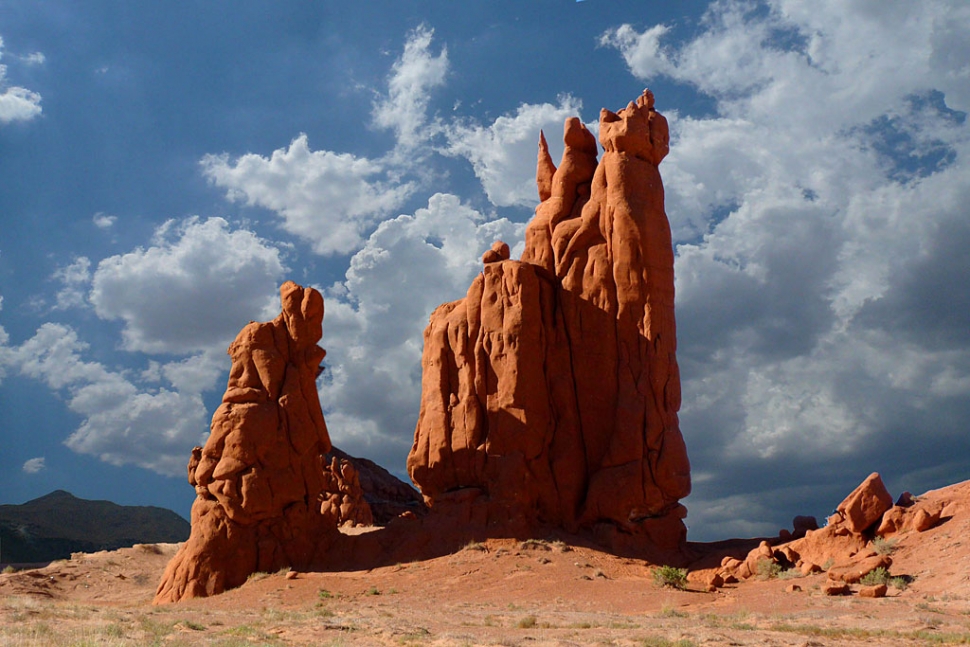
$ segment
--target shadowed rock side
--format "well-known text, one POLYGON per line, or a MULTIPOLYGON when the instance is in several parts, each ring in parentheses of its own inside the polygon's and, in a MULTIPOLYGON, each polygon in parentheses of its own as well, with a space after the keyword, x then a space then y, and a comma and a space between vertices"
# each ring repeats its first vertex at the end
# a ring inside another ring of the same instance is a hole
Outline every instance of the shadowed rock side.
POLYGON ((270 323, 248 323, 229 347, 232 364, 226 392, 212 420, 211 433, 204 448, 195 448, 188 466, 188 479, 198 494, 191 511, 191 535, 167 567, 156 594, 155 603, 175 602, 183 598, 210 596, 240 585, 254 572, 274 572, 287 566, 304 570, 322 562, 341 522, 369 521, 371 511, 354 511, 355 506, 364 506, 355 470, 336 459, 327 466, 322 456, 332 450, 315 383, 325 351, 316 344, 322 336, 323 300, 318 291, 288 282, 281 287, 282 313, 270 323))
POLYGON ((597 164, 595 138, 576 117, 564 124, 565 151, 558 169, 551 160, 544 137, 540 138, 537 181, 541 202, 528 228, 522 261, 509 260, 508 247, 499 242, 483 258, 485 266, 462 300, 442 305, 432 314, 425 334, 421 410, 408 463, 409 472, 433 510, 453 502, 486 508, 485 523, 499 525, 524 520, 560 525, 570 531, 592 527, 597 533, 647 535, 649 544, 675 550, 685 540, 684 507, 677 502, 690 492, 689 462, 679 427, 680 383, 675 351, 673 253, 658 165, 668 151, 667 121, 653 109, 653 93, 647 92, 620 112, 601 111, 599 140, 606 152, 597 164))

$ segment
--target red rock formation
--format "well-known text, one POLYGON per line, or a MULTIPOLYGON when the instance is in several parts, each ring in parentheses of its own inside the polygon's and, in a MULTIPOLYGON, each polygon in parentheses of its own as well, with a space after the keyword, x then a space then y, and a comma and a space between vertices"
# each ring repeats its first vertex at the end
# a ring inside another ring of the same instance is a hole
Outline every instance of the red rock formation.
POLYGON ((432 508, 456 497, 468 501, 470 487, 481 494, 489 524, 527 518, 572 529, 607 522, 628 532, 648 534, 652 543, 675 549, 684 538, 684 508, 677 502, 690 492, 689 465, 676 414, 681 404, 674 315, 673 253, 658 165, 668 151, 667 121, 653 109, 653 94, 648 92, 619 112, 600 112, 600 141, 606 152, 597 164, 595 138, 577 118, 567 119, 564 128, 565 151, 558 169, 550 159, 544 137, 540 138, 537 180, 541 202, 527 232, 522 261, 511 261, 500 244, 484 255, 485 266, 462 300, 442 305, 432 315, 425 335, 421 411, 408 461, 409 472, 432 508))
POLYGON ((426 511, 418 492, 408 484, 395 477, 385 469, 368 459, 351 456, 334 446, 328 456, 348 461, 355 467, 364 499, 371 510, 375 525, 385 525, 395 518, 406 512, 421 514, 426 511))
POLYGON ((882 481, 879 473, 872 473, 851 493, 837 506, 837 512, 841 517, 843 522, 850 531, 856 533, 861 533, 879 521, 885 512, 893 506, 893 500, 882 481))
POLYGON ((318 291, 288 282, 281 287, 282 313, 270 323, 248 323, 228 349, 233 363, 222 403, 213 416, 210 435, 204 448, 194 448, 187 475, 198 494, 191 513, 191 535, 167 567, 156 594, 155 603, 174 602, 184 598, 209 596, 240 585, 255 571, 273 572, 287 566, 305 570, 322 559, 329 541, 336 533, 336 519, 320 513, 321 502, 329 500, 322 456, 332 448, 315 385, 325 351, 316 344, 322 336, 323 300, 318 291))
POLYGON ((324 489, 326 493, 320 507, 321 514, 334 520, 336 526, 371 526, 374 521, 370 506, 365 500, 358 471, 351 461, 334 456, 328 468, 324 473, 324 489))

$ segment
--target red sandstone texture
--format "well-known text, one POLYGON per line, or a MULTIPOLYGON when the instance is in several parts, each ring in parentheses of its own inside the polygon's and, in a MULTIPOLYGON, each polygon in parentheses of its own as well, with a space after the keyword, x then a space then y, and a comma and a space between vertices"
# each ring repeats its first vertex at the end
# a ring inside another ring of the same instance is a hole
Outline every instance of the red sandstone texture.
POLYGON ((356 471, 337 458, 327 467, 322 458, 332 448, 315 385, 325 351, 316 344, 322 336, 323 300, 318 291, 288 282, 281 287, 282 313, 270 323, 248 323, 229 347, 232 364, 226 392, 212 420, 211 433, 204 448, 195 447, 188 468, 188 480, 198 493, 191 512, 191 535, 167 567, 154 599, 157 604, 188 598, 209 596, 243 584, 253 572, 273 572, 288 566, 305 570, 321 562, 339 523, 367 522, 371 513, 361 497, 356 471))
POLYGON ((690 492, 689 463, 677 416, 681 399, 674 314, 673 250, 658 165, 669 150, 666 119, 654 109, 653 93, 648 91, 620 112, 601 111, 599 140, 605 151, 598 163, 596 139, 577 118, 567 119, 564 128, 565 151, 557 169, 549 155, 544 137, 540 138, 537 181, 541 202, 527 230, 525 250, 520 261, 509 260, 508 246, 498 242, 484 257, 483 271, 473 282, 465 298, 436 308, 425 332, 421 410, 408 463, 409 473, 434 511, 456 500, 486 507, 485 522, 492 525, 529 520, 575 529, 606 526, 634 535, 646 535, 646 543, 675 550, 685 539, 683 498, 690 492))
MULTIPOLYGON (((831 595, 842 594, 848 591, 845 585, 858 583, 869 573, 879 568, 890 570, 893 562, 886 549, 877 543, 877 539, 890 539, 900 533, 923 532, 940 522, 944 507, 943 501, 916 499, 907 493, 895 506, 879 474, 874 472, 840 503, 823 528, 811 529, 813 518, 795 517, 796 530, 801 526, 801 532, 782 531, 778 539, 763 541, 742 559, 729 556, 724 557, 719 568, 712 571, 726 582, 747 579, 770 573, 772 569, 795 568, 805 574, 826 571, 831 584, 831 595)), ((880 597, 879 590, 874 589, 865 595, 880 597)))

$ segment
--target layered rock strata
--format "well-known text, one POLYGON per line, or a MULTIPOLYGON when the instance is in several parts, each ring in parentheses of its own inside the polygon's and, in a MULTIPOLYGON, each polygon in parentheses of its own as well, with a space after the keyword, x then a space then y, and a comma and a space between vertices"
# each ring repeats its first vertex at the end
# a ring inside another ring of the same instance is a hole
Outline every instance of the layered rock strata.
POLYGON ((677 416, 681 400, 674 313, 673 250, 658 165, 669 150, 666 119, 654 109, 653 95, 648 91, 620 112, 601 111, 599 137, 605 153, 598 162, 596 140, 578 118, 565 120, 564 153, 557 168, 541 135, 536 178, 541 201, 526 232, 526 247, 520 261, 510 260, 507 246, 499 242, 483 256, 484 267, 463 299, 437 307, 425 332, 421 410, 408 463, 409 474, 433 509, 455 499, 485 506, 489 525, 525 519, 576 529, 607 524, 628 533, 646 533, 655 544, 674 549, 684 540, 684 508, 678 501, 690 492, 689 463, 677 416))
POLYGON ((274 572, 286 566, 304 570, 322 561, 339 521, 357 521, 370 515, 343 504, 362 501, 354 474, 345 474, 339 461, 328 467, 322 456, 332 449, 315 384, 325 352, 317 343, 322 337, 323 300, 319 292, 287 281, 281 288, 282 313, 270 323, 248 323, 227 350, 233 362, 222 403, 213 416, 210 435, 204 447, 195 447, 188 468, 188 480, 198 494, 191 511, 191 535, 168 565, 156 592, 155 603, 173 602, 186 598, 210 596, 243 584, 253 572, 274 572))

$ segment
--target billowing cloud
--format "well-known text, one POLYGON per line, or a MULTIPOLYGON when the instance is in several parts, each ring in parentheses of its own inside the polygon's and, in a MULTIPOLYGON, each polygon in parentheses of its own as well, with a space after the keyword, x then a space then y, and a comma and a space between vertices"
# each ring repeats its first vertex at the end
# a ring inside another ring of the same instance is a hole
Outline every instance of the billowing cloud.
POLYGON ((399 183, 389 178, 383 162, 356 157, 350 154, 310 150, 306 135, 300 135, 286 148, 277 149, 269 158, 251 153, 232 160, 226 155, 207 155, 201 162, 204 174, 217 186, 226 188, 228 199, 273 210, 282 218, 282 225, 285 230, 311 243, 315 252, 324 255, 350 253, 361 246, 365 231, 401 204, 412 192, 413 184, 399 183))
MULTIPOLYGON (((716 115, 672 119, 672 151, 661 168, 678 252, 676 263, 680 357, 685 382, 682 421, 696 472, 710 477, 699 481, 692 498, 703 523, 722 523, 722 511, 742 516, 731 521, 738 530, 754 529, 775 511, 810 504, 799 487, 823 480, 836 485, 836 498, 875 468, 897 487, 933 487, 942 481, 914 484, 910 475, 970 448, 956 421, 967 419, 970 390, 970 305, 958 287, 970 281, 965 245, 970 241, 970 170, 968 166, 970 75, 966 42, 952 34, 970 29, 970 12, 960 3, 824 3, 778 0, 761 13, 742 3, 713 4, 698 35, 677 46, 665 42, 670 30, 661 25, 640 32, 626 24, 603 34, 602 43, 619 49, 632 73, 647 83, 661 76, 689 85, 715 100, 716 115), (905 434, 918 434, 924 451, 900 450, 905 434)), ((968 478, 970 460, 950 462, 946 479, 968 478)))
POLYGON ((55 310, 63 310, 84 305, 86 298, 86 292, 91 280, 90 265, 90 260, 83 256, 77 258, 71 263, 66 266, 58 268, 51 277, 62 285, 56 296, 55 310))
POLYGON ((27 474, 35 474, 45 469, 45 457, 36 457, 26 460, 22 467, 22 471, 27 474))
POLYGON ((440 304, 463 297, 475 273, 481 270, 480 256, 498 238, 514 243, 523 238, 523 225, 486 216, 463 204, 457 196, 437 193, 429 199, 427 208, 382 222, 352 259, 344 280, 325 291, 324 347, 328 349, 327 368, 320 392, 332 438, 342 449, 368 456, 393 468, 400 468, 410 445, 420 401, 420 363, 424 330, 431 312, 440 304))
POLYGON ((560 96, 557 104, 521 104, 515 114, 499 116, 492 124, 485 126, 470 120, 453 122, 443 129, 448 143, 441 151, 448 155, 464 157, 470 162, 490 201, 497 206, 534 206, 538 200, 535 180, 538 133, 544 129, 556 164, 562 149, 561 135, 565 118, 579 115, 582 103, 570 96, 560 96))
POLYGON ((34 336, 18 346, 3 346, 0 363, 17 370, 23 375, 43 382, 53 390, 66 393, 68 409, 83 417, 81 425, 66 439, 65 444, 74 451, 94 455, 107 462, 118 465, 133 463, 169 476, 184 473, 185 456, 192 446, 203 442, 207 431, 206 410, 198 390, 181 390, 178 384, 141 388, 124 372, 111 370, 99 362, 86 361, 82 355, 88 347, 71 327, 47 322, 37 330, 34 336))
MULTIPOLYGON (((7 66, 0 63, 0 125, 17 121, 29 121, 42 113, 40 94, 19 86, 10 86, 7 82, 7 66)), ((3 54, 3 41, 0 37, 0 59, 3 54)))
POLYGON ((181 222, 169 221, 157 230, 153 246, 102 260, 94 271, 89 299, 99 318, 124 321, 123 347, 130 351, 185 354, 227 346, 243 324, 263 313, 276 294, 284 269, 278 248, 245 229, 231 230, 228 223, 220 218, 201 219, 192 217, 181 222))
POLYGON ((448 71, 447 49, 443 47, 436 57, 431 52, 433 30, 423 24, 408 35, 402 55, 394 64, 389 78, 387 94, 375 102, 373 108, 373 118, 375 126, 391 129, 395 132, 398 145, 406 149, 413 147, 427 138, 427 133, 421 133, 427 121, 427 113, 431 89, 443 85, 448 71))

